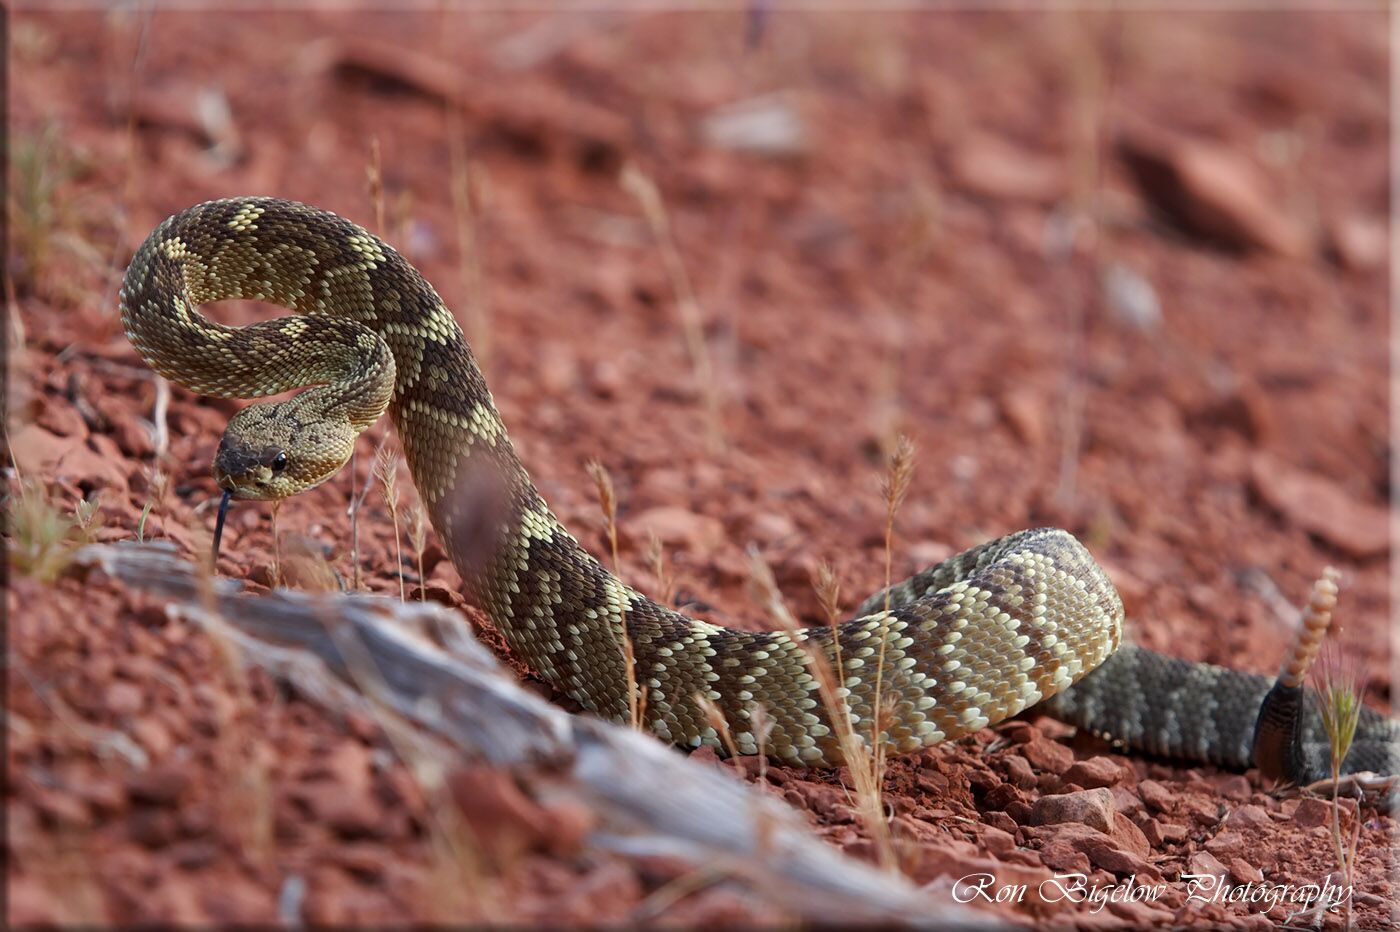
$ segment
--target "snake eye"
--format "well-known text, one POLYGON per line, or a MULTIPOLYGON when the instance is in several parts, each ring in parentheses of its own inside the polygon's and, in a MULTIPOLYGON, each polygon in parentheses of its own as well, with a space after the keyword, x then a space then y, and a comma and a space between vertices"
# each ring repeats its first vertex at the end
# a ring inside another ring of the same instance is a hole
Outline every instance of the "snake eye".
POLYGON ((285 451, 278 453, 271 464, 271 469, 275 472, 281 472, 287 465, 289 459, 285 451))

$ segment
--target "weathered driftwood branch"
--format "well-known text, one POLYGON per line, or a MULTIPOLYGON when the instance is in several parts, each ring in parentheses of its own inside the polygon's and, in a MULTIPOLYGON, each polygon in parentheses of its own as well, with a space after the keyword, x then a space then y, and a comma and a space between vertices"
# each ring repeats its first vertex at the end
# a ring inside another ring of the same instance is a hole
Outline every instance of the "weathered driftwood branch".
MULTIPOLYGON (((302 684, 309 664, 333 671, 375 702, 416 723, 463 760, 484 762, 523 774, 534 767, 598 815, 599 822, 589 842, 628 854, 665 854, 709 868, 720 862, 770 902, 821 922, 895 922, 919 925, 972 924, 980 917, 956 904, 921 893, 904 879, 846 857, 815 837, 793 811, 737 780, 693 762, 651 738, 593 717, 571 715, 524 690, 471 634, 460 615, 443 607, 354 594, 316 594, 282 591, 257 596, 241 593, 237 582, 204 576, 163 545, 91 545, 78 553, 79 563, 100 569, 128 585, 166 596, 192 620, 231 625, 249 660, 302 684)), ((324 676, 306 692, 315 700, 343 709, 360 694, 324 676)))

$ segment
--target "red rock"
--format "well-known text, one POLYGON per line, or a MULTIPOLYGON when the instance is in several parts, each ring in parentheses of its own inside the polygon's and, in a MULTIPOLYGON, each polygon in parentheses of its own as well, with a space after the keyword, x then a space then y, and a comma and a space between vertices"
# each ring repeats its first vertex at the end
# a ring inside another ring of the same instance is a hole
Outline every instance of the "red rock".
POLYGON ((1052 841, 1044 844, 1040 850, 1040 859, 1045 866, 1057 872, 1087 874, 1090 869, 1089 857, 1066 841, 1052 841))
POLYGON ((1111 792, 1103 788, 1042 797, 1033 803, 1030 819, 1031 825, 1042 825, 1071 822, 1078 823, 1106 832, 1112 830, 1116 813, 1111 792))
POLYGON ((471 766, 455 770, 448 778, 449 790, 477 842, 489 853, 496 864, 510 864, 528 851, 547 847, 553 832, 550 813, 525 794, 512 776, 503 771, 483 766, 471 766))
POLYGON ((1261 451, 1251 461, 1251 484, 1259 497, 1294 524, 1358 559, 1376 556, 1387 551, 1389 544, 1389 513, 1387 507, 1358 500, 1331 479, 1292 467, 1261 451))
POLYGON ((1021 747, 1021 753, 1030 764, 1038 770, 1058 775, 1064 773, 1074 762, 1073 753, 1069 748, 1050 740, 1035 740, 1021 747))
POLYGON ((1111 787, 1117 784, 1130 781, 1136 777, 1131 768, 1118 759, 1105 756, 1100 756, 1076 762, 1061 775, 1066 782, 1077 784, 1087 789, 1106 787, 1111 787))
POLYGON ((1028 761, 1023 756, 1011 754, 1004 757, 1001 762, 1004 771, 1008 780, 1020 789, 1030 789, 1036 785, 1037 779, 1028 761))
POLYGON ((1019 831, 1019 827, 1015 820, 1005 812, 993 811, 983 813, 983 820, 985 824, 999 829, 1015 837, 1019 831))
POLYGON ((1194 799, 1187 802, 1183 808, 1188 815, 1198 824, 1204 826, 1215 826, 1220 820, 1219 808, 1217 805, 1194 799))
POLYGON ((1324 825, 1331 825, 1333 803, 1313 797, 1307 797, 1300 800, 1292 815, 1293 823, 1302 828, 1311 828, 1324 825))
POLYGON ((1164 927, 1173 921, 1173 913, 1167 910, 1154 907, 1145 901, 1138 900, 1116 901, 1108 902, 1107 909, 1116 916, 1127 921, 1132 928, 1164 927))
POLYGON ((1244 829, 1259 828, 1271 824, 1268 814, 1264 809, 1255 805, 1243 805, 1232 811, 1227 817, 1226 824, 1233 829, 1244 829))
POLYGON ((125 810, 128 802, 126 789, 117 779, 104 775, 93 775, 89 774, 79 783, 74 784, 74 792, 79 796, 96 812, 102 815, 115 815, 125 810))
POLYGON ((549 828, 545 841, 548 852, 554 857, 568 859, 576 857, 583 848, 588 835, 597 826, 597 814, 591 809, 580 804, 569 802, 557 802, 544 807, 549 828))
POLYGON ((177 763, 161 763, 127 777, 126 790, 132 801, 157 805, 169 805, 178 802, 192 784, 192 776, 187 766, 177 763))
POLYGON ((635 542, 645 543, 654 533, 664 547, 683 548, 698 552, 706 552, 717 548, 724 541, 725 533, 722 523, 714 518, 692 512, 684 508, 673 506, 657 506, 634 516, 628 516, 621 520, 621 525, 635 542))
POLYGON ((1156 867, 1143 858, 1115 846, 1107 839, 1090 843, 1086 852, 1094 865, 1119 875, 1157 878, 1161 876, 1156 867))
POLYGON ((201 901, 215 925, 227 925, 271 924, 276 914, 275 890, 246 876, 235 874, 220 881, 204 891, 201 901))
POLYGON ((11 438, 11 453, 23 475, 41 475, 52 479, 97 480, 108 485, 125 486, 126 476, 119 459, 109 459, 92 451, 82 437, 60 437, 35 424, 29 424, 17 431, 11 438))
POLYGON ((86 425, 81 415, 72 405, 49 397, 34 420, 37 424, 62 437, 86 438, 88 433, 86 425))
POLYGON ((690 752, 688 756, 689 760, 698 764, 708 764, 720 769, 725 762, 720 757, 717 751, 713 746, 707 745, 703 745, 690 752))
POLYGON ((1253 790, 1247 778, 1241 774, 1224 774, 1212 781, 1218 793, 1227 799, 1238 802, 1243 802, 1251 797, 1253 790))
POLYGON ((1263 883, 1263 876, 1260 870, 1241 857, 1232 857, 1226 862, 1231 877, 1240 883, 1263 883))
POLYGON ((20 874, 7 878, 7 897, 6 920, 10 928, 20 928, 44 926, 56 927, 71 923, 73 919, 64 902, 53 895, 50 880, 20 874))
POLYGON ((1190 862, 1191 872, 1206 875, 1223 878, 1229 873, 1226 867, 1213 855, 1207 851, 1201 850, 1192 855, 1190 862))
POLYGON ((122 717, 134 715, 141 711, 145 703, 144 691, 137 684, 122 680, 115 680, 108 685, 104 698, 105 709, 113 715, 122 717))
POLYGON ((1016 849, 1015 837, 1010 833, 993 827, 985 827, 979 834, 979 838, 988 853, 998 857, 1004 857, 1016 849))
POLYGON ((561 897, 560 904, 561 915, 586 916, 592 921, 620 924, 625 915, 621 910, 627 908, 622 904, 636 904, 642 897, 642 889, 636 872, 626 865, 615 861, 605 861, 572 884, 566 897, 561 897))
POLYGON ((1310 251, 1309 238, 1297 222, 1277 206, 1281 202, 1269 190, 1258 170, 1235 152, 1215 143, 1139 128, 1125 133, 1120 141, 1121 149, 1145 196, 1185 228, 1235 249, 1264 251, 1295 259, 1305 258, 1310 251))
POLYGON ((1140 816, 1145 814, 1145 807, 1139 796, 1133 791, 1122 786, 1114 786, 1109 788, 1113 794, 1116 808, 1121 813, 1130 818, 1135 820, 1140 816))
MULTIPOLYGON (((1068 865, 1077 862, 1064 853, 1065 847, 1084 854, 1093 865, 1117 874, 1140 874, 1146 876, 1160 876, 1156 868, 1145 860, 1145 856, 1126 850, 1118 839, 1079 822, 1066 822, 1032 829, 1031 834, 1044 842, 1041 853, 1043 862, 1056 869, 1069 869, 1068 865)), ((1145 840, 1132 840, 1131 845, 1145 849, 1145 840)))
POLYGON ((943 876, 960 882, 960 886, 972 891, 971 903, 983 902, 975 891, 982 889, 987 897, 994 897, 997 889, 1021 885, 1027 888, 1025 902, 1032 905, 1043 903, 1038 892, 1040 885, 1052 877, 1050 870, 979 856, 974 846, 955 842, 945 846, 922 845, 905 853, 900 865, 909 878, 919 885, 927 884, 943 876), (984 880, 987 886, 980 887, 984 880))
POLYGON ((385 838, 386 818, 382 806, 371 796, 367 794, 344 792, 333 784, 318 783, 308 798, 315 815, 342 838, 385 838))
POLYGON ((1041 738, 1042 734, 1038 728, 1029 722, 1021 720, 1012 720, 996 727, 997 734, 1011 744, 1025 744, 1041 738))
POLYGON ((1152 847, 1158 848, 1166 844, 1178 844, 1186 839, 1188 833, 1185 827, 1170 823, 1164 823, 1154 819, 1147 819, 1142 828, 1144 836, 1152 847))
POLYGON ((1268 914, 1263 912, 1256 912, 1241 916, 1235 917, 1231 924, 1232 928, 1237 929, 1241 932, 1274 932, 1280 926, 1271 920, 1268 914))
POLYGON ((595 363, 591 369, 588 383, 593 393, 603 400, 616 398, 626 385, 626 379, 621 369, 616 362, 610 359, 603 359, 595 363))
POLYGON ((1151 848, 1144 833, 1134 822, 1121 812, 1116 812, 1114 818, 1114 828, 1109 834, 1119 848, 1129 852, 1141 858, 1148 858, 1151 852, 1151 848))
POLYGON ((126 456, 136 459, 145 459, 153 454, 154 448, 150 430, 133 415, 123 411, 118 413, 113 419, 111 427, 117 445, 126 456))
POLYGON ((178 835, 178 821, 174 813, 168 809, 158 809, 143 807, 133 811, 126 820, 126 831, 132 841, 151 849, 163 849, 170 845, 178 835))
POLYGON ((794 535, 797 531, 791 520, 782 515, 768 512, 761 512, 752 516, 747 523, 747 532, 748 536, 759 543, 774 544, 794 535))
POLYGON ((1218 857, 1222 857, 1228 854, 1236 853, 1243 847, 1244 841, 1243 837, 1236 832, 1224 831, 1207 840, 1205 844, 1206 849, 1218 857))
POLYGON ((1021 443, 1033 448, 1041 445, 1048 435, 1047 414, 1043 398, 1037 393, 1022 389, 1013 389, 1001 398, 1001 406, 1003 416, 1021 443))
POLYGON ((996 200, 1020 200, 1046 204, 1052 203, 1064 193, 1065 181, 1062 164, 1058 161, 1012 144, 998 137, 977 133, 963 138, 952 155, 950 168, 955 181, 964 189, 974 194, 996 200))
POLYGON ((175 864, 187 870, 194 870, 213 863, 219 856, 220 850, 218 845, 206 839, 195 839, 175 843, 165 852, 175 864))
POLYGON ((1355 271, 1364 271, 1381 267, 1387 261, 1389 248, 1388 232, 1385 220, 1354 214, 1337 218, 1328 225, 1328 246, 1332 254, 1343 267, 1355 271))
POLYGON ((31 794, 34 803, 39 812, 54 824, 67 829, 85 829, 91 826, 93 821, 89 808, 83 800, 76 795, 47 787, 37 787, 31 794))

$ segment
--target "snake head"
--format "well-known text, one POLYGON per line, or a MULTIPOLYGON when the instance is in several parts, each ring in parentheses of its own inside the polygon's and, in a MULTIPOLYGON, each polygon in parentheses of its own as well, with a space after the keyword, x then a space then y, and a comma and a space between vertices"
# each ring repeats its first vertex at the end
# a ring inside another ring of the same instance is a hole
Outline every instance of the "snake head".
POLYGON ((334 475, 349 459, 357 432, 347 423, 321 419, 311 420, 297 398, 285 402, 251 405, 238 412, 227 426, 215 455, 212 472, 218 485, 239 500, 279 500, 314 487, 334 475))

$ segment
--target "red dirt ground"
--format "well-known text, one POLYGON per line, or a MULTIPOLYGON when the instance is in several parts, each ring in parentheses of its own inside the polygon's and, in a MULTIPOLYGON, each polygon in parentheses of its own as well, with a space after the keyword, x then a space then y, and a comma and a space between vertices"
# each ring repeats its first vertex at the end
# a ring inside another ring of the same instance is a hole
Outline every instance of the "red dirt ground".
MULTIPOLYGON (((758 546, 798 615, 820 621, 809 577, 822 559, 838 567, 849 609, 883 579, 881 462, 898 430, 918 444, 917 476, 897 523, 896 576, 1010 529, 1056 523, 1084 538, 1119 583, 1138 642, 1186 657, 1272 673, 1289 636, 1290 612, 1326 564, 1342 569, 1341 636, 1376 706, 1388 707, 1387 52, 1381 14, 864 14, 779 12, 760 5, 750 14, 131 13, 12 17, 9 441, 21 476, 40 480, 66 510, 84 494, 101 502, 99 540, 131 538, 152 493, 154 382, 120 332, 113 294, 134 246, 165 215, 209 197, 262 192, 311 202, 376 227, 365 175, 379 147, 386 236, 420 266, 469 329, 519 451, 555 510, 596 553, 605 546, 585 462, 598 457, 618 484, 624 578, 657 596, 646 530, 659 533, 677 604, 727 624, 764 624, 747 590, 746 546, 758 546), (713 378, 696 378, 676 284, 637 200, 618 180, 628 164, 655 180, 698 305, 713 378), (776 149, 736 151, 713 121, 760 97, 776 149), (466 177, 471 210, 453 209, 466 177)), ((779 921, 784 912, 722 884, 664 905, 680 868, 544 846, 464 880, 431 841, 432 808, 374 724, 329 716, 255 671, 244 677, 203 633, 167 618, 155 600, 66 574, 51 586, 13 565, 8 594, 7 850, 11 922, 492 920, 544 924, 663 920, 682 925, 779 921)), ((1055 871, 1082 870, 1096 884, 1166 882, 1158 904, 999 905, 1000 915, 1077 928, 1187 924, 1263 927, 1287 906, 1190 902, 1183 873, 1229 871, 1232 883, 1320 884, 1335 866, 1316 805, 1272 799, 1257 777, 1124 756, 1042 718, 894 761, 886 790, 905 873, 949 897, 952 879, 979 870, 1032 886, 1055 871), (1109 843, 1026 817, 1037 797, 1106 785, 1117 813, 1109 843)), ((191 554, 207 545, 214 492, 207 465, 234 404, 174 390, 169 412, 168 487, 145 526, 191 554)), ((830 844, 871 857, 838 775, 769 768, 766 786, 802 810, 830 844)), ((345 476, 283 507, 281 534, 315 542, 350 576, 345 476)), ((1365 812, 1355 902, 1363 928, 1390 921, 1393 821, 1365 812)), ((235 509, 220 571, 264 584, 273 578, 268 510, 247 504, 235 509)), ((361 564, 368 589, 398 594, 390 516, 376 487, 361 515, 361 564)), ((430 545, 428 596, 459 605, 453 570, 430 545)), ((384 426, 362 441, 359 481, 384 426)), ((244 323, 263 311, 236 305, 221 316, 244 323)))

